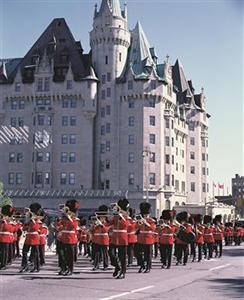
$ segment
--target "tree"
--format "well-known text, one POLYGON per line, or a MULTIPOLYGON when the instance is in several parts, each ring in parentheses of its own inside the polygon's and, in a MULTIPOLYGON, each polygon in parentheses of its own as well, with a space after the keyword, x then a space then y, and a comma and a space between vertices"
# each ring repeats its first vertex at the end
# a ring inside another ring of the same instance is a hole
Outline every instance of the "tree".
POLYGON ((4 183, 0 182, 0 207, 4 206, 5 205, 12 205, 12 200, 8 197, 4 195, 4 189, 3 184, 4 183))

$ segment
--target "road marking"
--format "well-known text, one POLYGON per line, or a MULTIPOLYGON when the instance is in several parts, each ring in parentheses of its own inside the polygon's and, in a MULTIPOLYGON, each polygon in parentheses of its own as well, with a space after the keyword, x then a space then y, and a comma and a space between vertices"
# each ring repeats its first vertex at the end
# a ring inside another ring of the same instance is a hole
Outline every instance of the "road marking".
POLYGON ((220 269, 230 266, 230 264, 227 264, 223 265, 209 269, 209 271, 217 270, 220 269))
POLYGON ((115 295, 104 298, 99 299, 102 300, 109 300, 122 297, 127 295, 143 291, 154 287, 155 286, 148 286, 146 287, 137 289, 129 291, 130 292, 126 292, 119 294, 115 295))

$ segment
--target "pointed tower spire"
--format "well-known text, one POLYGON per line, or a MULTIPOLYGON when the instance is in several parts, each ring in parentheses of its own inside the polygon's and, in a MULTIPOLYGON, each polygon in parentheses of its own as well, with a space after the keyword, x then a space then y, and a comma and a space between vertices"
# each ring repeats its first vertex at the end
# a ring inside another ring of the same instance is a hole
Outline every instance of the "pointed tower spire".
POLYGON ((97 14, 98 16, 102 15, 106 8, 107 6, 114 17, 122 17, 122 14, 120 5, 120 1, 118 0, 102 0, 101 6, 98 14, 97 14))

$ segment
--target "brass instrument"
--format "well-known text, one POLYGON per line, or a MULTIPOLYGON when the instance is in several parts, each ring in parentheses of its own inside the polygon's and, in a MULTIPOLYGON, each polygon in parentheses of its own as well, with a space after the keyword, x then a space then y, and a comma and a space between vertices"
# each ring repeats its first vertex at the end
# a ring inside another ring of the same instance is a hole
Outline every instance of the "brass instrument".
POLYGON ((112 203, 111 202, 110 207, 114 215, 119 214, 117 215, 123 219, 123 221, 127 220, 125 219, 128 218, 128 212, 121 209, 119 205, 116 203, 112 203))
POLYGON ((135 217, 138 224, 139 225, 143 225, 144 224, 149 227, 151 226, 141 214, 137 215, 135 217))

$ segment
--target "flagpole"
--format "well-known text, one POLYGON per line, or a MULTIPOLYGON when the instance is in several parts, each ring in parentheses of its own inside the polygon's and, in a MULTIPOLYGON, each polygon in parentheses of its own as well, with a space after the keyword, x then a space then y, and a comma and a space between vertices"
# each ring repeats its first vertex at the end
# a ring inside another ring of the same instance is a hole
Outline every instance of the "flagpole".
POLYGON ((212 186, 213 190, 212 193, 213 191, 213 200, 215 197, 215 185, 213 181, 213 188, 212 186))

